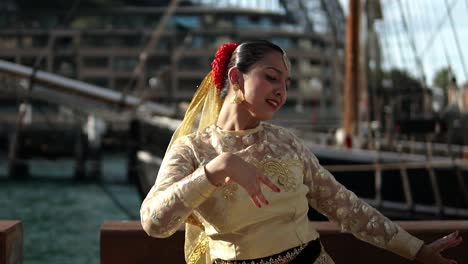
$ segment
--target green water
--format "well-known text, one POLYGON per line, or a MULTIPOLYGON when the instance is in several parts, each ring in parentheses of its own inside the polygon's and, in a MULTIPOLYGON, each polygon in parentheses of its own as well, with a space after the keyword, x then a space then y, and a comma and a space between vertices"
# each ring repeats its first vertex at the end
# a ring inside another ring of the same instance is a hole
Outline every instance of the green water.
MULTIPOLYGON (((68 174, 70 164, 65 164, 61 162, 48 163, 41 167, 40 163, 35 164, 34 171, 42 171, 42 174, 49 174, 54 175, 53 179, 43 180, 36 172, 31 179, 23 181, 8 180, 5 175, 4 160, 0 160, 0 174, 4 174, 0 178, 0 219, 18 219, 22 221, 24 226, 24 264, 37 264, 41 263, 56 264, 70 263, 74 264, 99 263, 99 230, 103 222, 107 220, 124 220, 131 219, 136 220, 139 214, 140 199, 136 187, 128 184, 105 183, 101 185, 97 183, 79 183, 73 180, 68 174), (61 178, 59 171, 64 172, 61 178)), ((112 178, 109 171, 119 174, 117 178, 124 174, 121 170, 121 160, 113 158, 106 162, 103 170, 107 179, 112 178)))

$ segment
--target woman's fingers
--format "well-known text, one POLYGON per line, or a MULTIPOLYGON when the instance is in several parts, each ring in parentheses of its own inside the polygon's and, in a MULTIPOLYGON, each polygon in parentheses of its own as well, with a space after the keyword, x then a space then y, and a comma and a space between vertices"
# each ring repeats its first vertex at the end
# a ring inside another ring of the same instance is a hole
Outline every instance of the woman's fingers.
POLYGON ((252 195, 250 196, 251 200, 256 207, 261 208, 262 206, 260 202, 256 196, 252 196, 252 195))
POLYGON ((261 190, 257 195, 256 197, 257 197, 259 201, 266 205, 269 205, 269 203, 264 196, 262 192, 261 194, 261 190))
POLYGON ((257 184, 253 191, 249 192, 251 199, 257 207, 261 208, 263 204, 264 205, 269 205, 269 203, 264 196, 261 190, 258 181, 257 184))
POLYGON ((457 231, 438 239, 431 243, 427 245, 423 245, 417 256, 418 260, 424 263, 451 264, 457 264, 457 261, 450 259, 444 257, 442 253, 446 249, 458 246, 463 240, 458 231, 457 231))
POLYGON ((272 190, 276 192, 280 192, 280 188, 268 179, 266 176, 260 174, 259 173, 258 178, 261 182, 267 186, 272 190))
POLYGON ((456 231, 446 236, 442 239, 443 243, 442 242, 443 246, 442 250, 444 250, 447 248, 452 247, 450 246, 456 244, 460 242, 461 238, 458 231, 456 231))
POLYGON ((433 249, 433 250, 437 252, 441 252, 449 248, 455 247, 459 245, 463 240, 461 236, 460 237, 458 231, 456 231, 434 242, 433 249))
POLYGON ((446 259, 442 257, 443 259, 439 262, 446 264, 458 264, 458 262, 452 259, 446 259))
POLYGON ((443 249, 441 250, 443 251, 449 248, 452 248, 457 246, 461 244, 463 240, 461 239, 463 238, 459 237, 447 243, 443 249))
POLYGON ((269 201, 267 200, 262 192, 260 185, 263 184, 275 192, 281 192, 280 188, 272 182, 264 175, 253 166, 247 163, 246 162, 246 166, 237 166, 240 170, 235 170, 230 174, 232 175, 225 178, 225 183, 229 183, 234 181, 241 185, 248 193, 252 202, 256 207, 260 208, 264 205, 269 205, 269 201))
POLYGON ((269 205, 269 203, 262 192, 260 187, 260 183, 264 184, 268 187, 275 192, 279 192, 281 191, 279 187, 272 182, 265 176, 257 172, 257 184, 255 189, 250 195, 252 200, 257 207, 261 208, 262 205, 269 205))

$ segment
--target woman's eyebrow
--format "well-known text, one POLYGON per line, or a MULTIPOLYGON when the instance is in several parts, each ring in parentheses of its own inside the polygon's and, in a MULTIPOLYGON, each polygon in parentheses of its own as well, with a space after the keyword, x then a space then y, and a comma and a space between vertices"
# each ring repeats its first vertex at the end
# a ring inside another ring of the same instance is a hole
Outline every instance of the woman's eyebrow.
MULTIPOLYGON (((284 74, 283 71, 282 71, 275 67, 271 66, 267 66, 266 69, 271 69, 282 75, 284 74)), ((287 81, 291 81, 291 77, 289 77, 288 76, 287 81)))
POLYGON ((271 69, 279 73, 279 74, 283 74, 283 72, 275 67, 271 66, 267 66, 266 69, 271 69))
MULTIPOLYGON (((268 69, 273 70, 282 75, 284 74, 281 70, 277 68, 272 66, 269 66, 264 69, 268 69)), ((288 81, 290 84, 292 79, 290 78, 292 77, 289 77, 285 80, 288 81)))

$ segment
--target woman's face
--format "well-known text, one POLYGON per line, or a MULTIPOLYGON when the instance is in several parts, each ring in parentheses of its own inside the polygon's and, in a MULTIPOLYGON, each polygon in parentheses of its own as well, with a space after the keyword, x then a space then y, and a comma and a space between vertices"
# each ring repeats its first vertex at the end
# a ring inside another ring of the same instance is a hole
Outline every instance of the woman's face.
POLYGON ((268 120, 272 118, 275 112, 277 112, 283 105, 287 98, 287 91, 290 84, 290 74, 286 66, 281 53, 273 51, 266 55, 263 59, 253 65, 247 74, 242 74, 244 82, 243 83, 244 97, 245 99, 243 103, 244 105, 253 117, 259 120, 268 120))

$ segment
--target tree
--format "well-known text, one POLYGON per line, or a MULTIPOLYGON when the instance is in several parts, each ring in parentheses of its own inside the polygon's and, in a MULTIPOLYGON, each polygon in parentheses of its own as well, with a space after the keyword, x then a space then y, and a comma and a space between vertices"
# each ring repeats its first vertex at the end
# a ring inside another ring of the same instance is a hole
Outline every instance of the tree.
POLYGON ((382 78, 386 80, 390 80, 393 87, 392 88, 393 91, 397 90, 408 91, 419 91, 423 89, 423 85, 422 85, 421 81, 414 77, 409 73, 408 72, 397 69, 391 69, 390 71, 386 71, 382 73, 382 78))
POLYGON ((433 79, 433 86, 445 89, 452 83, 456 83, 456 78, 452 71, 451 71, 450 67, 445 67, 437 71, 433 79))

